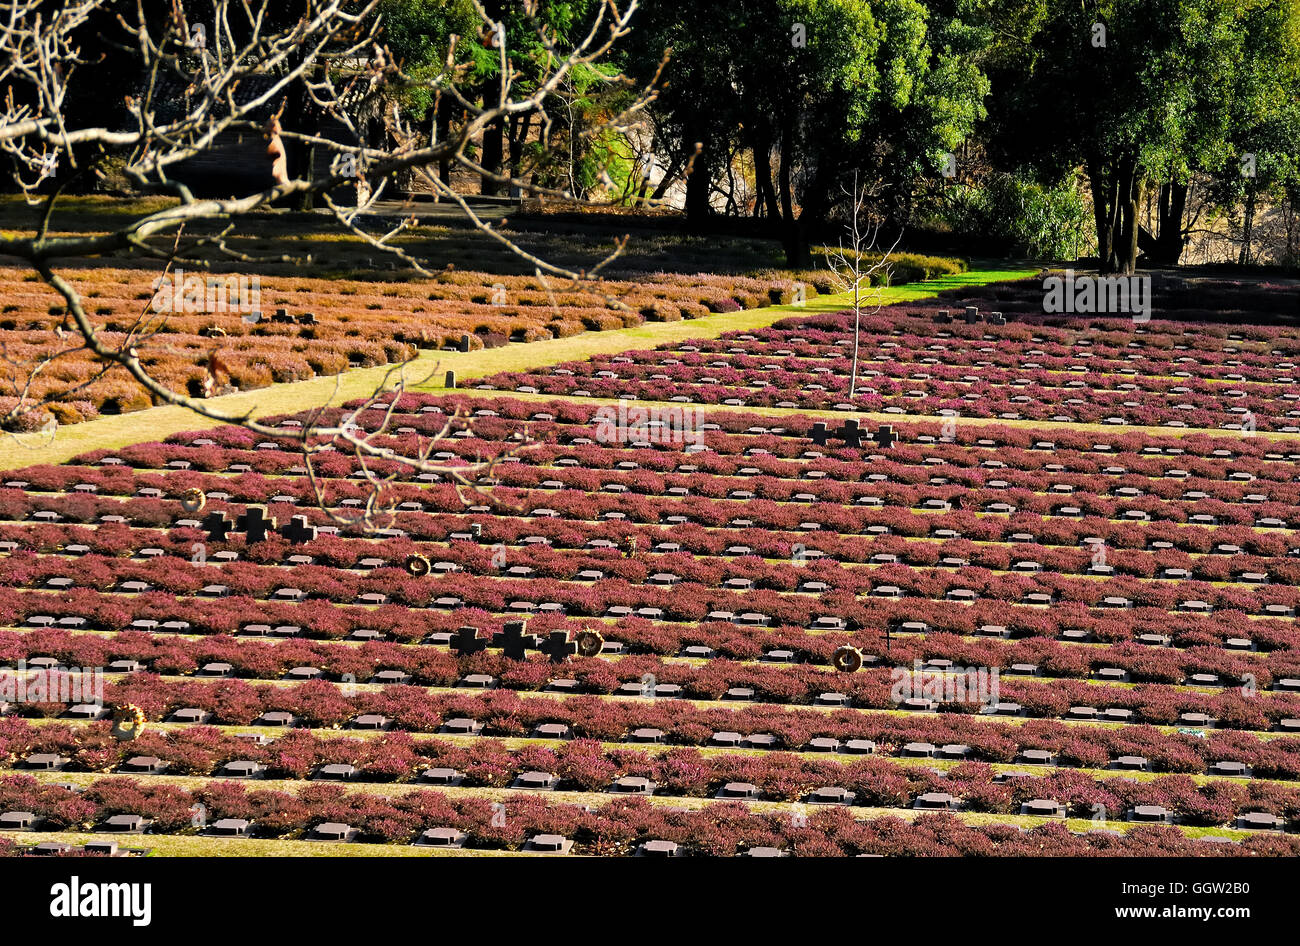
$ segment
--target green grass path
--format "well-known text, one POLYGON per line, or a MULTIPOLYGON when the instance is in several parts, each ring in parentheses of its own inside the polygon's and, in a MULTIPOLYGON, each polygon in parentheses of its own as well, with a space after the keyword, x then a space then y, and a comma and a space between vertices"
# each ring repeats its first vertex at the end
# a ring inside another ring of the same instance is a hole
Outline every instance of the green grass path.
MULTIPOLYGON (((521 371, 602 354, 655 346, 691 338, 713 338, 726 332, 759 329, 789 316, 838 311, 847 306, 848 294, 816 296, 803 306, 779 305, 672 323, 647 323, 634 327, 470 352, 424 351, 404 370, 408 388, 425 391, 440 390, 445 370, 455 370, 459 383, 503 371, 521 371), (428 378, 430 383, 419 387, 416 382, 428 378)), ((163 438, 181 431, 211 428, 213 423, 181 407, 165 406, 123 415, 108 416, 57 430, 52 438, 42 434, 8 435, 0 439, 0 470, 13 470, 36 464, 62 463, 81 453, 163 438)), ((350 370, 340 375, 276 385, 212 399, 212 405, 231 413, 250 411, 256 416, 301 411, 327 402, 338 403, 370 394, 382 382, 391 365, 350 370)), ((1021 278, 1038 272, 1037 266, 1006 269, 982 269, 913 284, 882 289, 878 301, 883 304, 927 298, 945 290, 1021 278)))

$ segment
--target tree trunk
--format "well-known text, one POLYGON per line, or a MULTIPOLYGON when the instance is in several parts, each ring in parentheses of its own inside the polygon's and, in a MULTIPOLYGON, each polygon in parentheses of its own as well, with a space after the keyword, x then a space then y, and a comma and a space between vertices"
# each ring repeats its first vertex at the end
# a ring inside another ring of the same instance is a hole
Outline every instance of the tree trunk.
POLYGON ((1138 215, 1142 199, 1144 183, 1135 157, 1126 157, 1123 161, 1119 192, 1120 230, 1118 244, 1119 253, 1116 262, 1115 272, 1127 275, 1135 273, 1138 253, 1139 222, 1138 215))
POLYGON ((532 116, 528 114, 521 119, 517 117, 511 117, 508 138, 508 146, 509 150, 508 161, 509 173, 512 181, 518 181, 521 175, 524 146, 531 130, 532 116))
MULTIPOLYGON (((438 98, 437 112, 435 119, 438 139, 439 143, 445 143, 450 133, 450 121, 453 104, 450 100, 444 97, 438 98)), ((438 179, 444 185, 450 185, 451 167, 451 159, 445 155, 438 160, 438 179)), ((435 193, 435 199, 439 196, 435 193)))
POLYGON ((500 194, 502 185, 489 175, 501 173, 504 149, 504 120, 498 119, 485 128, 482 138, 481 166, 486 173, 481 176, 481 194, 487 196, 495 196, 500 194))
POLYGON ((1254 221, 1256 200, 1254 190, 1249 190, 1246 196, 1243 214, 1242 245, 1239 257, 1239 264, 1243 266, 1248 265, 1252 262, 1253 222, 1254 221))
POLYGON ((804 269, 811 267, 811 257, 802 217, 796 220, 793 209, 792 176, 794 130, 792 121, 788 120, 783 123, 781 134, 779 180, 783 244, 787 265, 793 269, 804 269))
POLYGON ((780 219, 781 215, 771 172, 771 138, 763 132, 755 131, 751 137, 751 149, 754 159, 756 191, 755 216, 762 215, 773 221, 780 219))
POLYGON ((1108 213, 1108 184, 1099 158, 1091 155, 1086 162, 1086 172, 1090 182, 1098 249, 1098 269, 1104 272, 1108 265, 1111 251, 1111 230, 1108 213))
POLYGON ((709 199, 711 190, 711 174, 709 149, 707 143, 695 156, 686 184, 685 209, 688 228, 698 230, 705 226, 711 214, 709 199))
POLYGON ((1161 266, 1177 266, 1184 248, 1183 216, 1185 212, 1189 188, 1188 184, 1176 181, 1161 184, 1157 204, 1157 232, 1154 236, 1143 228, 1139 234, 1139 247, 1151 264, 1161 266))
MULTIPOLYGON (((283 123, 284 129, 318 137, 321 131, 320 117, 301 83, 294 83, 288 94, 283 123)), ((316 146, 299 143, 286 149, 286 161, 287 173, 291 179, 301 179, 311 182, 314 178, 314 166, 316 155, 316 146)), ((309 211, 313 209, 314 199, 311 191, 304 191, 292 200, 293 209, 300 211, 309 211)), ((312 78, 319 81, 324 75, 324 64, 320 63, 312 70, 312 78)))
POLYGON ((665 171, 663 176, 649 197, 652 202, 662 200, 667 190, 671 187, 684 163, 683 159, 679 154, 673 160, 665 171))
POLYGON ((1093 192, 1094 214, 1097 228, 1099 267, 1101 273, 1132 274, 1136 268, 1140 231, 1138 212, 1142 197, 1143 183, 1135 155, 1124 155, 1114 159, 1108 171, 1097 156, 1090 157, 1086 165, 1093 192))

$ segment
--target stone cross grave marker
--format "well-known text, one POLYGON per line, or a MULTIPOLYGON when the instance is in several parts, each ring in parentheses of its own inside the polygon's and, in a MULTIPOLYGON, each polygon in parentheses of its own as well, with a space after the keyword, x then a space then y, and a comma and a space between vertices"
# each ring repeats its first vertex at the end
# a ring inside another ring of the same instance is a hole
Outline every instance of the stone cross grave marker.
POLYGON ((577 644, 569 639, 569 634, 567 630, 556 630, 551 632, 548 638, 539 648, 542 652, 548 654, 553 662, 562 662, 577 652, 577 644))
POLYGON ((276 529, 276 521, 274 517, 268 517, 264 506, 249 506, 243 515, 238 518, 236 525, 236 530, 245 532, 249 543, 264 541, 268 533, 276 529))
POLYGON ((478 637, 478 628, 471 626, 461 626, 457 631, 450 643, 450 648, 460 656, 468 656, 483 650, 488 646, 488 640, 478 637))
POLYGON ((281 535, 295 545, 304 544, 317 538, 317 528, 309 523, 306 515, 296 515, 291 518, 290 522, 281 528, 281 535))
POLYGON ((203 521, 203 528, 208 534, 210 541, 218 542, 225 541, 227 534, 234 530, 235 526, 224 512, 212 512, 203 521))
POLYGON ((515 660, 523 660, 527 649, 531 647, 535 649, 539 646, 539 638, 535 635, 526 635, 526 621, 512 621, 505 624, 502 633, 503 653, 505 657, 515 660))
POLYGON ((842 427, 836 432, 836 436, 843 440, 847 446, 853 447, 857 447, 861 445, 863 432, 857 419, 848 419, 844 423, 842 427))

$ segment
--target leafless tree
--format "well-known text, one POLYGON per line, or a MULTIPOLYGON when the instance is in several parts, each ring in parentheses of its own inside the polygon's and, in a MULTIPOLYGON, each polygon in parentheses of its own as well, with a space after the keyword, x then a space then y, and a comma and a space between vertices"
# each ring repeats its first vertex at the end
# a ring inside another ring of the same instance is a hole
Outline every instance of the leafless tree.
POLYGON ((852 188, 843 188, 847 199, 845 228, 836 248, 827 250, 827 262, 834 282, 841 292, 851 291, 854 328, 849 395, 851 400, 855 395, 858 375, 861 319, 864 311, 873 314, 879 312, 883 304, 881 294, 868 292, 881 274, 886 285, 891 271, 889 259, 902 237, 897 238, 887 251, 877 254, 876 249, 880 226, 869 214, 867 190, 859 188, 856 171, 852 188), (872 298, 874 303, 867 307, 872 298))
MULTIPOLYGON (((446 63, 431 77, 411 78, 382 43, 377 0, 316 0, 297 21, 280 29, 270 27, 283 0, 211 0, 203 22, 189 22, 180 1, 173 2, 169 19, 146 15, 146 0, 0 0, 0 152, 11 162, 14 181, 41 213, 32 232, 0 232, 0 255, 20 259, 63 298, 67 315, 46 355, 26 366, 27 382, 2 424, 70 394, 32 395, 30 383, 60 359, 89 352, 107 370, 123 370, 159 404, 179 405, 204 418, 282 439, 288 432, 165 385, 146 367, 145 350, 157 337, 163 321, 147 308, 127 331, 110 339, 59 268, 71 260, 134 255, 160 260, 167 267, 212 256, 237 262, 267 262, 239 252, 227 242, 240 218, 285 198, 310 194, 329 207, 340 227, 426 277, 439 268, 396 242, 416 221, 411 217, 384 232, 371 232, 364 217, 395 174, 419 175, 439 197, 452 201, 476 228, 532 265, 539 279, 578 282, 594 278, 624 247, 584 271, 562 267, 532 254, 477 214, 436 172, 447 161, 527 193, 569 198, 570 194, 479 166, 470 146, 492 123, 528 115, 538 122, 544 147, 550 143, 551 109, 563 105, 563 91, 580 68, 627 89, 627 108, 581 131, 590 137, 630 128, 654 95, 623 77, 592 69, 628 31, 638 0, 603 0, 585 33, 563 49, 538 14, 536 0, 524 0, 524 12, 541 42, 543 62, 524 93, 501 27, 474 1, 482 27, 480 37, 448 37, 446 63), (125 174, 141 193, 173 194, 180 202, 139 216, 104 234, 51 234, 49 220, 63 192, 49 181, 62 162, 71 169, 95 147, 125 155, 125 174), (125 98, 130 119, 120 127, 69 124, 68 107, 80 89, 97 81, 94 62, 82 61, 76 38, 92 18, 111 13, 138 67, 139 85, 125 98), (175 174, 182 163, 212 150, 222 136, 234 132, 264 135, 273 184, 243 196, 218 200, 198 198, 175 174), (303 94, 315 109, 343 124, 360 145, 282 128, 279 118, 290 93, 303 94), (499 53, 499 82, 490 96, 467 82, 469 64, 457 46, 481 41, 499 53), (441 130, 422 128, 403 110, 401 92, 427 88, 437 107, 449 99, 456 117, 441 130), (334 157, 327 176, 289 176, 285 148, 321 149, 334 157), (362 116, 384 115, 385 143, 376 147, 358 127, 362 116), (359 206, 342 206, 330 195, 342 185, 364 180, 359 206), (185 91, 179 103, 169 91, 179 82, 185 91), (199 224, 217 233, 192 236, 199 224)), ((431 461, 433 446, 464 419, 448 418, 448 427, 415 452, 396 452, 385 434, 392 407, 410 382, 399 364, 359 409, 330 424, 316 418, 294 431, 315 485, 312 458, 325 449, 349 450, 360 462, 378 503, 385 477, 370 473, 369 463, 399 464, 410 473, 432 473, 469 488, 490 477, 492 461, 457 467, 431 461), (362 412, 386 408, 385 423, 367 430, 356 422, 362 412)))

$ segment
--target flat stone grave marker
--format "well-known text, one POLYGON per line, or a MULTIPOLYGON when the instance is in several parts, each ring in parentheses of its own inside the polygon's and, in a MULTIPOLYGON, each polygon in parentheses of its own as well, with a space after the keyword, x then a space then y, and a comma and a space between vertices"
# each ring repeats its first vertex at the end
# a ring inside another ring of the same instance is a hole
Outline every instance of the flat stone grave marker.
POLYGON ((561 739, 567 739, 572 737, 572 730, 567 724, 559 723, 544 723, 535 726, 532 732, 532 736, 536 738, 561 739))
POLYGON ((1241 814, 1237 819, 1238 827, 1248 830, 1276 830, 1282 828, 1282 822, 1276 815, 1264 812, 1247 812, 1241 814))
POLYGON ((574 843, 573 841, 560 835, 550 834, 538 834, 526 842, 524 850, 532 853, 547 854, 568 854, 571 850, 574 843))
POLYGON ((530 771, 519 774, 511 785, 511 788, 541 791, 553 791, 560 781, 554 774, 540 771, 530 771))
POLYGON ((1234 777, 1250 777, 1250 768, 1244 763, 1239 761, 1225 760, 1214 762, 1209 768, 1210 774, 1234 777))
POLYGON ((11 811, 0 814, 0 830, 23 831, 34 831, 46 820, 30 811, 11 811))
POLYGON ((1032 799, 1021 804, 1021 814, 1051 817, 1064 817, 1065 809, 1063 804, 1053 799, 1032 799))
POLYGON ((146 821, 143 816, 136 814, 117 814, 107 818, 100 824, 100 830, 117 833, 143 833, 147 825, 146 821))
POLYGON ((455 769, 447 767, 435 767, 424 770, 420 778, 427 783, 451 786, 459 785, 464 779, 464 774, 455 769))
POLYGON ((1050 750, 1036 749, 1025 749, 1021 751, 1019 758, 1022 762, 1039 765, 1051 765, 1054 761, 1054 755, 1050 750))
POLYGON ((142 756, 131 757, 123 762, 120 771, 138 774, 157 774, 163 771, 168 767, 167 763, 154 756, 142 756))
POLYGON ((839 786, 828 786, 819 788, 810 793, 806 800, 808 804, 821 805, 852 805, 856 797, 855 793, 839 786))
POLYGON ((314 777, 319 780, 338 781, 350 781, 357 775, 357 770, 353 765, 342 763, 332 763, 319 766, 314 777))
POLYGON ((1166 822, 1171 820, 1171 813, 1166 809, 1157 805, 1137 805, 1131 811, 1131 820, 1145 822, 1166 822))
POLYGON ((937 792, 927 792, 920 795, 915 800, 914 807, 921 809, 949 809, 957 806, 957 799, 949 793, 937 792))
POLYGON ((251 760, 232 760, 225 763, 220 770, 221 777, 249 779, 259 778, 266 772, 266 767, 261 763, 251 760))
POLYGON ((317 825, 311 832, 310 840, 341 842, 352 842, 359 834, 358 830, 349 825, 340 823, 327 822, 317 825))
POLYGON ((417 845, 456 849, 463 848, 468 838, 466 833, 452 827, 437 827, 424 830, 416 841, 417 845))
POLYGON ((73 850, 72 845, 65 842, 48 841, 37 844, 30 850, 30 854, 37 856, 51 856, 69 853, 73 850))

